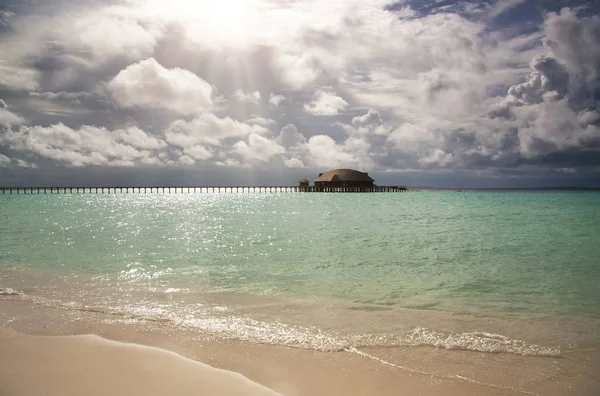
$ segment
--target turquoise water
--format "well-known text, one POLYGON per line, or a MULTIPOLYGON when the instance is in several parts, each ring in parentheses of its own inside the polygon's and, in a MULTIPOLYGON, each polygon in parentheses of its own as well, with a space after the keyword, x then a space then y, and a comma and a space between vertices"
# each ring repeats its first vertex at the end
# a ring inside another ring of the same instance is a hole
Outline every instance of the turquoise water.
MULTIPOLYGON (((303 194, 297 193, 247 194, 85 194, 0 196, 0 288, 33 295, 68 304, 86 304, 143 315, 156 314, 191 322, 209 315, 268 321, 269 316, 285 323, 316 325, 338 331, 350 323, 360 333, 375 334, 395 326, 386 323, 408 312, 418 312, 420 316, 405 321, 401 331, 422 326, 428 313, 538 317, 600 318, 600 194, 579 192, 468 192, 434 191, 402 194, 303 194), (374 312, 359 323, 345 317, 337 327, 322 318, 336 315, 335 304, 353 309, 352 314, 374 312), (330 311, 313 322, 301 315, 303 300, 315 312, 326 300, 330 311), (291 304, 269 311, 275 302, 287 301, 291 304)), ((217 331, 231 330, 231 323, 217 331)))

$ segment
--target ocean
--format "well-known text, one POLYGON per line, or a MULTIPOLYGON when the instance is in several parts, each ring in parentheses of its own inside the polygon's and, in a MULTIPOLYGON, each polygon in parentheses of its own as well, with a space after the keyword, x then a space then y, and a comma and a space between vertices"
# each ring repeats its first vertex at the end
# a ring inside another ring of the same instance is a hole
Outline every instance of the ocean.
POLYGON ((500 354, 536 358, 555 358, 600 348, 600 194, 595 192, 505 191, 421 191, 406 193, 197 193, 0 195, 0 299, 21 299, 74 312, 103 312, 118 322, 159 323, 217 337, 324 351, 349 351, 384 360, 388 364, 412 367, 397 351, 433 348, 439 350, 500 354))

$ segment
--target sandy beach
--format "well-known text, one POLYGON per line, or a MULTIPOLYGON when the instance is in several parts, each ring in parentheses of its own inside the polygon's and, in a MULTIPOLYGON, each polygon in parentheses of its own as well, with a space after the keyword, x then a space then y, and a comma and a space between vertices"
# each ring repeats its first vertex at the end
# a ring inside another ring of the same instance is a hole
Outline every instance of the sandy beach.
POLYGON ((65 336, 28 336, 2 329, 0 333, 0 382, 3 394, 8 395, 153 395, 176 394, 186 395, 239 394, 262 396, 277 395, 277 393, 250 381, 241 375, 229 371, 217 369, 166 350, 151 347, 112 341, 93 335, 65 336))
MULTIPOLYGON (((78 312, 76 316, 62 309, 36 306, 26 301, 0 300, 0 314, 2 330, 0 334, 0 392, 5 396, 36 395, 106 395, 222 394, 227 395, 245 394, 256 395, 282 394, 289 395, 460 395, 591 394, 591 379, 559 379, 562 385, 558 387, 537 366, 536 373, 540 378, 529 379, 538 391, 532 392, 513 387, 517 382, 508 380, 505 385, 477 383, 467 378, 452 378, 388 364, 359 354, 322 352, 230 340, 211 339, 191 334, 184 329, 167 328, 158 323, 152 325, 114 321, 100 313, 78 312)), ((505 356, 473 353, 469 358, 492 376, 494 368, 511 370, 505 356)), ((448 364, 438 359, 448 350, 436 355, 424 350, 418 353, 430 364, 448 364)), ((549 367, 558 364, 552 359, 545 359, 549 367)), ((516 370, 528 369, 516 366, 516 370)))

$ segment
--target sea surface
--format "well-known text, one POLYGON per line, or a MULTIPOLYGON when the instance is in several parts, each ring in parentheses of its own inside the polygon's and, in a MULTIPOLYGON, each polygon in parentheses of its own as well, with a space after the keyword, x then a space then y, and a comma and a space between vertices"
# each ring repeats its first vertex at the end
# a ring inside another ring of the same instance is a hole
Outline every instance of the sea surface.
POLYGON ((368 350, 418 347, 539 357, 555 357, 581 350, 597 350, 600 345, 600 192, 470 191, 423 191, 406 193, 341 194, 285 193, 169 193, 0 195, 0 299, 22 299, 67 310, 105 312, 116 320, 165 323, 218 337, 328 351, 351 350, 366 354, 368 350))

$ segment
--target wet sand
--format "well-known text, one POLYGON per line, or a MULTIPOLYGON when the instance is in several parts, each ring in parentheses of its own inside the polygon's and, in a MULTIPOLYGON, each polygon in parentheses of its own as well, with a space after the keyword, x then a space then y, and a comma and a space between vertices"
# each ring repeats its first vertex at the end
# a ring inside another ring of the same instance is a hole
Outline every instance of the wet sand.
MULTIPOLYGON (((444 377, 388 364, 359 354, 341 352, 332 353, 239 341, 215 339, 192 333, 187 330, 146 323, 115 321, 102 313, 80 312, 74 313, 67 310, 37 306, 28 301, 0 300, 0 325, 5 328, 0 335, 0 390, 2 395, 133 394, 155 395, 176 394, 271 394, 275 392, 287 395, 454 395, 593 394, 594 379, 573 379, 563 387, 540 387, 542 394, 511 388, 510 378, 504 386, 475 383, 466 379, 444 377), (149 348, 134 346, 130 343, 154 347, 149 348), (17 335, 13 331, 37 337, 17 335), (92 333, 98 336, 78 336, 92 333)), ((437 365, 436 349, 409 352, 416 361, 420 357, 422 365, 437 365)), ((474 353, 466 357, 487 370, 496 362, 493 357, 474 353)), ((542 382, 560 374, 561 370, 551 370, 556 361, 547 358, 548 371, 533 380, 542 382)), ((451 357, 453 351, 437 351, 451 357)), ((507 369, 511 361, 501 362, 507 369)))

